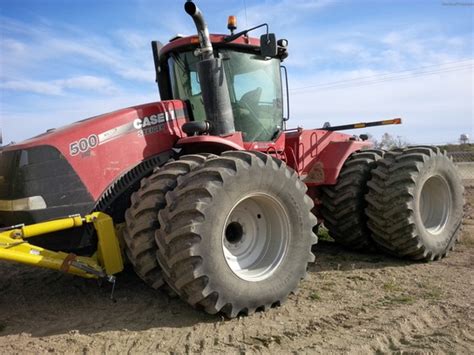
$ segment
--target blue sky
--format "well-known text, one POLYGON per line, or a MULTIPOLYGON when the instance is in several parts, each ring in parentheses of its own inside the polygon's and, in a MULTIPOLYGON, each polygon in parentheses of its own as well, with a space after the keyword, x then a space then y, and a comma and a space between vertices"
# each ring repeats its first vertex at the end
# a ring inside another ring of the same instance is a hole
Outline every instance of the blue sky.
MULTIPOLYGON (((278 38, 288 38, 290 55, 285 64, 288 68, 290 79, 291 126, 319 127, 328 120, 334 125, 360 121, 404 117, 404 125, 370 129, 371 133, 377 138, 387 131, 412 143, 440 143, 456 141, 461 133, 474 134, 474 2, 470 0, 455 1, 441 0, 356 1, 344 0, 280 0, 272 1, 232 0, 227 1, 203 0, 196 2, 205 15, 212 33, 226 32, 227 15, 237 15, 240 29, 267 22, 278 38)), ((195 34, 193 23, 183 10, 184 1, 138 0, 0 0, 0 120, 4 143, 23 140, 51 128, 61 126, 80 119, 137 104, 159 100, 154 80, 153 64, 149 42, 155 39, 165 42, 176 33, 195 34)))

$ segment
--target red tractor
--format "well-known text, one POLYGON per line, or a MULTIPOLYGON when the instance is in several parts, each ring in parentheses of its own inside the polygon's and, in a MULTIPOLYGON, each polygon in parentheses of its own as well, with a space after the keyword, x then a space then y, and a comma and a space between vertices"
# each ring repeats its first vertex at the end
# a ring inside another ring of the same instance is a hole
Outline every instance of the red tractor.
MULTIPOLYGON (((83 120, 62 128, 55 129, 21 143, 4 146, 0 153, 0 223, 6 239, 29 237, 36 254, 47 248, 59 253, 61 270, 98 276, 108 274, 88 265, 87 260, 99 250, 99 263, 109 249, 97 247, 102 242, 95 229, 81 222, 93 222, 95 217, 78 221, 76 214, 99 212, 109 215, 123 240, 123 249, 138 275, 155 289, 166 283, 186 301, 211 313, 221 312, 231 317, 280 304, 294 290, 315 258, 311 250, 316 241, 315 228, 322 220, 333 238, 344 246, 364 250, 375 248, 394 255, 419 260, 433 260, 445 256, 457 240, 462 219, 462 185, 452 161, 437 148, 426 145, 390 151, 375 150, 366 138, 339 133, 341 129, 367 127, 378 124, 400 123, 400 119, 319 129, 287 129, 288 87, 281 63, 288 55, 286 40, 278 40, 268 31, 257 40, 246 35, 255 28, 236 33, 232 16, 229 23, 230 35, 210 35, 201 12, 192 1, 187 1, 184 8, 194 21, 199 35, 173 38, 166 46, 152 42, 157 81, 162 101, 137 106, 83 120), (51 223, 64 216, 75 219, 69 229, 53 228, 51 223), (49 226, 28 234, 19 224, 45 224, 49 226)), ((10 253, 19 243, 0 243, 0 259, 17 260, 10 253)))

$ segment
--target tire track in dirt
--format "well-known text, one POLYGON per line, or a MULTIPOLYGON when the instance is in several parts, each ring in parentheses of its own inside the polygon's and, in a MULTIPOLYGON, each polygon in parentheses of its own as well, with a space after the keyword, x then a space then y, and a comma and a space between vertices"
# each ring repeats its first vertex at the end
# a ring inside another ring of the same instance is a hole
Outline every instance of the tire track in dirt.
POLYGON ((298 294, 290 296, 287 303, 280 307, 248 317, 226 320, 219 316, 210 316, 191 308, 178 299, 169 298, 166 293, 150 289, 131 272, 126 272, 119 276, 115 304, 109 300, 110 284, 99 288, 94 282, 52 272, 0 262, 0 353, 23 353, 70 352, 87 354, 106 353, 232 353, 380 353, 395 352, 474 353, 474 347, 474 235, 465 233, 462 244, 447 258, 433 263, 414 263, 374 254, 350 253, 330 243, 319 243, 316 249, 316 263, 311 266, 307 278, 301 283, 298 294))
MULTIPOLYGON (((15 266, 7 293, 3 291, 1 302, 17 293, 18 301, 12 303, 21 317, 5 335, 0 333, 0 352, 14 353, 28 349, 32 352, 63 351, 77 351, 87 353, 106 352, 110 353, 201 352, 251 353, 268 352, 288 353, 293 351, 310 352, 342 352, 355 353, 368 352, 418 351, 467 352, 474 348, 473 323, 474 325, 473 304, 469 297, 473 290, 474 280, 471 274, 473 251, 465 249, 454 253, 453 259, 431 264, 392 265, 384 259, 379 268, 369 268, 365 256, 359 256, 359 261, 352 270, 353 255, 344 260, 332 254, 332 249, 319 259, 320 266, 329 269, 328 260, 337 261, 333 271, 310 272, 308 279, 303 282, 299 294, 291 296, 286 305, 254 316, 227 321, 217 317, 207 316, 191 309, 180 301, 149 290, 134 279, 123 281, 124 285, 117 290, 117 304, 113 304, 106 298, 107 292, 98 292, 96 287, 81 280, 61 277, 58 281, 57 274, 41 271, 40 276, 32 269, 29 273, 15 266), (44 320, 32 313, 32 309, 54 313, 55 302, 67 304, 59 313, 44 320), (436 294, 438 289, 426 286, 441 277, 441 294, 436 294), (56 284, 61 289, 45 290, 40 287, 44 282, 56 284), (71 288, 77 290, 73 294, 59 296, 71 288), (37 299, 28 305, 28 298, 36 295, 37 299), (399 283, 392 285, 389 280, 398 278, 399 283), (407 292, 413 299, 400 298, 407 292), (35 330, 30 321, 43 329, 35 330), (97 308, 87 302, 97 302, 97 308), (52 302, 45 302, 46 297, 50 297, 52 302)), ((5 310, 2 305, 2 313, 12 320, 13 310, 5 310)))

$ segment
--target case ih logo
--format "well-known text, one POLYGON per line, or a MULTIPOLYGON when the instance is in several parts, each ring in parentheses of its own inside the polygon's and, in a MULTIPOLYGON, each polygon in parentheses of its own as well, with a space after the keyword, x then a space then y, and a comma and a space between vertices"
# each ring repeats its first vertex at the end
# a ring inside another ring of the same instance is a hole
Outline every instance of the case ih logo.
POLYGON ((87 137, 80 138, 76 141, 70 143, 69 148, 69 152, 72 157, 82 153, 86 153, 99 145, 101 145, 116 139, 129 133, 138 131, 138 136, 143 136, 158 132, 162 130, 166 122, 170 121, 175 119, 177 114, 173 111, 169 111, 140 118, 137 118, 131 122, 113 128, 97 135, 93 134, 87 137))
POLYGON ((143 118, 138 118, 133 121, 133 125, 135 129, 139 130, 143 135, 147 135, 161 130, 165 122, 175 119, 175 114, 173 110, 169 112, 165 112, 148 116, 143 118))

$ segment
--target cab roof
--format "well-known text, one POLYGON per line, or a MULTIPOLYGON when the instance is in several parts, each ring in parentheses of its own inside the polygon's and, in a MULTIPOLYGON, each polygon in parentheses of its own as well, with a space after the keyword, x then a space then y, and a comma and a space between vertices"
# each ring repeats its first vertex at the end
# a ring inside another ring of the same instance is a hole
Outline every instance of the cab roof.
MULTIPOLYGON (((260 40, 256 38, 243 36, 240 37, 231 42, 226 42, 225 39, 229 35, 219 34, 211 34, 210 37, 212 43, 215 48, 230 47, 252 50, 258 50, 260 47, 260 40)), ((171 52, 178 51, 182 51, 189 48, 195 48, 199 46, 199 39, 197 35, 190 36, 180 38, 173 39, 163 47, 160 51, 160 55, 164 55, 171 52)))

